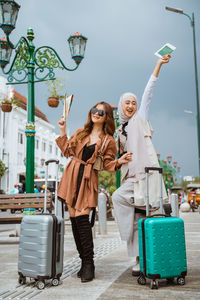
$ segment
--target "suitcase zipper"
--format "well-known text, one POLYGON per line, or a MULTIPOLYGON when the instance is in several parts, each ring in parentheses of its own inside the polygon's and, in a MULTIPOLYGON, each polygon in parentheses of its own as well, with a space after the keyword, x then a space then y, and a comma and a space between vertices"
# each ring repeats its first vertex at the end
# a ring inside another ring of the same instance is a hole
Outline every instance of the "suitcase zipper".
POLYGON ((143 250, 143 269, 144 275, 146 278, 146 252, 145 237, 145 230, 144 223, 146 219, 143 219, 142 222, 142 234, 143 250))
POLYGON ((57 231, 57 217, 54 215, 52 215, 53 221, 53 227, 52 244, 52 263, 51 274, 51 278, 54 278, 56 274, 56 241, 57 233, 56 235, 57 231))

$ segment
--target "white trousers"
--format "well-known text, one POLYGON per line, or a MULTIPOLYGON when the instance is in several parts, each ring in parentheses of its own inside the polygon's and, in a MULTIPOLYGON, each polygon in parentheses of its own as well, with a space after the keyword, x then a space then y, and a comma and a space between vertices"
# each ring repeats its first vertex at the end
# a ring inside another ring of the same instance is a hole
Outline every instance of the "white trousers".
POLYGON ((127 179, 112 195, 112 203, 113 201, 115 219, 118 225, 120 234, 122 240, 127 242, 128 256, 139 256, 138 233, 138 220, 145 216, 139 213, 135 213, 134 201, 134 197, 133 182, 127 179))

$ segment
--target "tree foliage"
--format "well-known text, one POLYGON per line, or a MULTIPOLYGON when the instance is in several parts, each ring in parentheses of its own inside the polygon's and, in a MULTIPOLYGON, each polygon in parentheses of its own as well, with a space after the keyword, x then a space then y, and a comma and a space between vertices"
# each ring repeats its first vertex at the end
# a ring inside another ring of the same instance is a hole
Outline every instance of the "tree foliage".
POLYGON ((200 179, 197 175, 196 177, 194 177, 193 183, 200 183, 200 179))
POLYGON ((99 177, 98 182, 99 180, 99 185, 101 186, 108 191, 109 191, 110 187, 112 186, 116 186, 116 175, 115 173, 111 173, 107 171, 103 171, 99 172, 99 177))
POLYGON ((166 189, 167 192, 169 188, 170 189, 174 184, 175 182, 175 173, 176 173, 174 168, 170 165, 167 165, 166 161, 163 160, 159 160, 160 167, 163 169, 163 178, 166 189))
POLYGON ((0 160, 0 177, 2 177, 5 173, 6 167, 4 163, 0 160))
POLYGON ((109 191, 109 193, 112 197, 112 195, 116 189, 116 186, 110 186, 109 191))

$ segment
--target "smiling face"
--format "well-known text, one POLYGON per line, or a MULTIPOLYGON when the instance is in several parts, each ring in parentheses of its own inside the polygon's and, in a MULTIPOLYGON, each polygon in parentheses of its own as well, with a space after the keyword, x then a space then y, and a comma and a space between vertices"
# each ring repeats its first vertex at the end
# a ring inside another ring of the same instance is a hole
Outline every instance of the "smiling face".
POLYGON ((92 110, 94 109, 91 109, 91 118, 92 122, 96 124, 100 124, 104 123, 105 119, 106 119, 106 115, 105 108, 103 104, 99 104, 95 107, 97 110, 93 112, 92 110), (103 113, 103 117, 102 115, 103 113))
POLYGON ((124 113, 126 117, 131 118, 137 110, 137 103, 136 99, 132 96, 128 96, 130 97, 127 97, 125 101, 122 104, 122 108, 124 113))

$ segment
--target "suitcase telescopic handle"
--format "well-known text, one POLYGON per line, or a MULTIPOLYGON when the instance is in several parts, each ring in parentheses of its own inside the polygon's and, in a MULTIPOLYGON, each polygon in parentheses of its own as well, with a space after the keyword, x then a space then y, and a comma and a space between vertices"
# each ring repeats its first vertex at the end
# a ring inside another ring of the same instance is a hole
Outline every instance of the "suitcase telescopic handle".
POLYGON ((45 161, 45 165, 47 165, 51 163, 54 163, 59 164, 59 160, 52 159, 48 159, 50 160, 45 161))
POLYGON ((157 172, 162 173, 162 168, 156 167, 145 167, 145 173, 149 173, 149 171, 153 170, 151 171, 155 170, 153 171, 159 171, 157 172))
POLYGON ((45 189, 44 206, 44 213, 48 212, 47 211, 47 190, 48 174, 48 165, 51 163, 56 163, 57 167, 56 173, 56 177, 55 192, 54 207, 55 205, 55 215, 57 216, 58 201, 57 197, 58 181, 58 174, 59 164, 59 160, 55 159, 50 159, 46 161, 45 162, 45 189))
POLYGON ((158 167, 145 167, 146 179, 146 197, 145 195, 146 201, 146 216, 149 216, 149 171, 158 171, 160 174, 160 213, 163 214, 163 198, 162 181, 162 168, 158 167))

